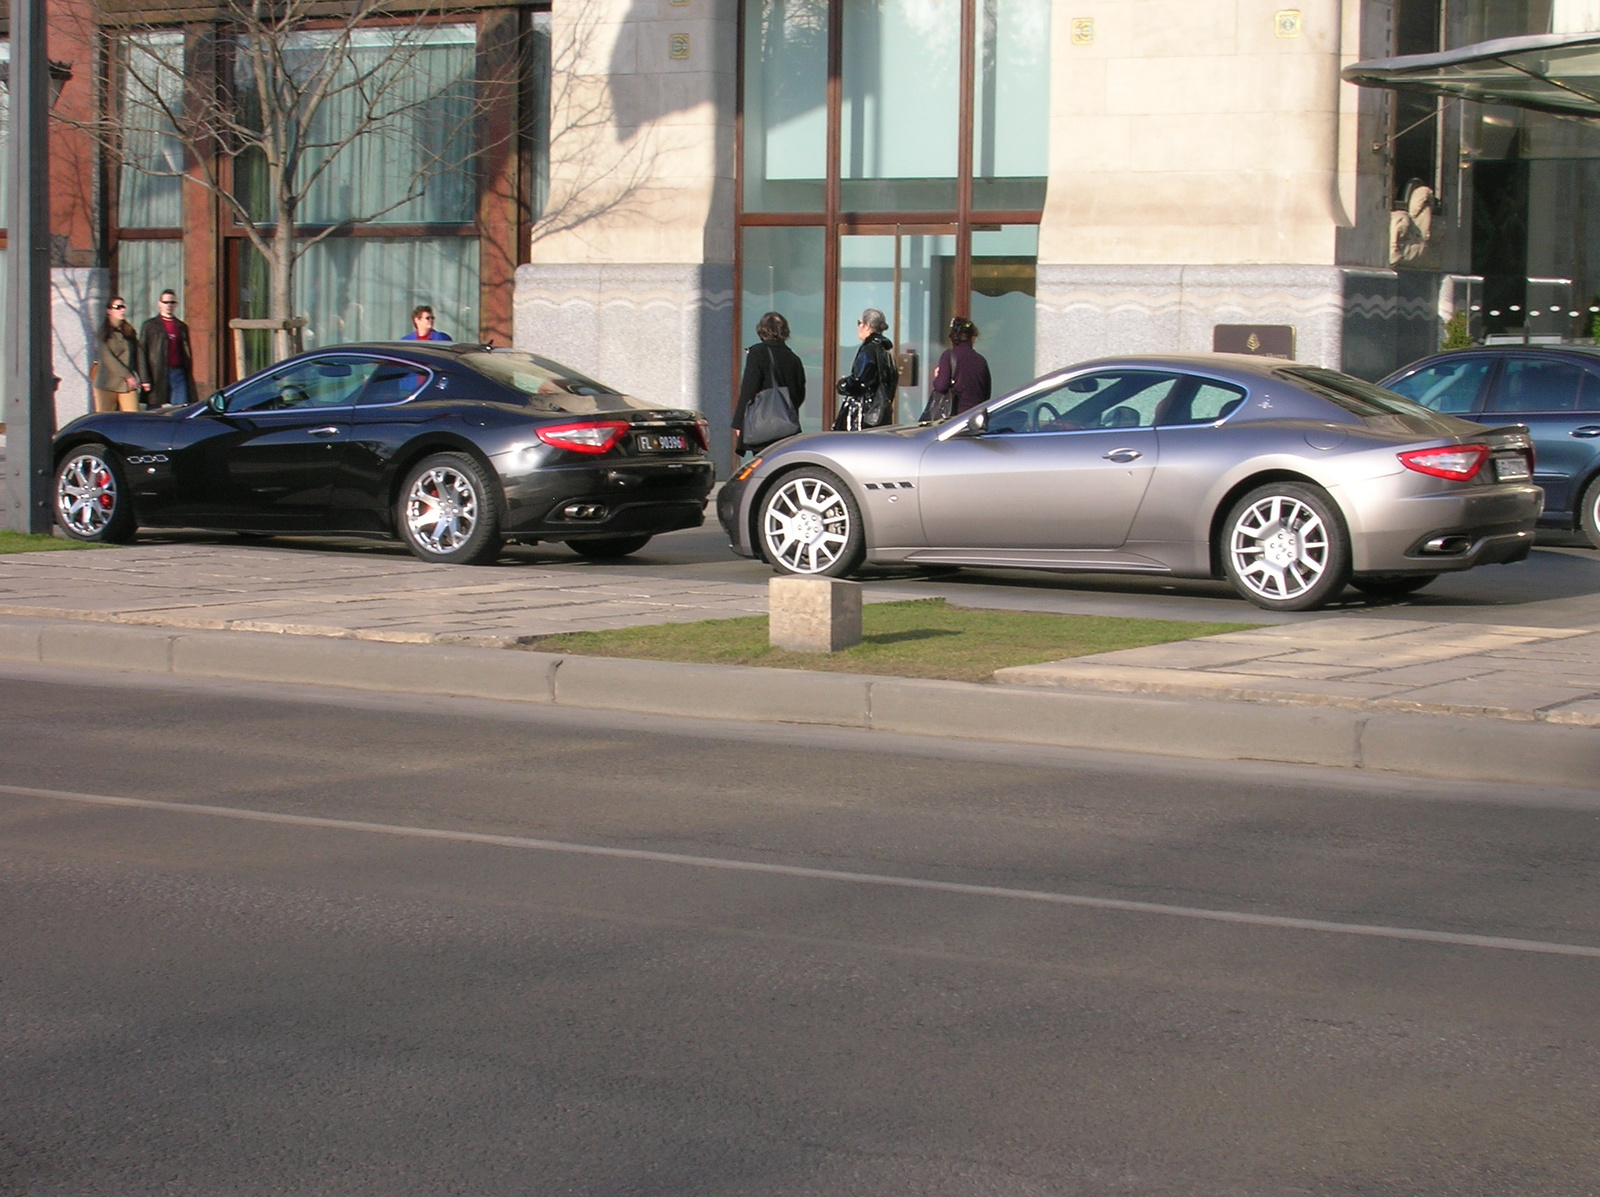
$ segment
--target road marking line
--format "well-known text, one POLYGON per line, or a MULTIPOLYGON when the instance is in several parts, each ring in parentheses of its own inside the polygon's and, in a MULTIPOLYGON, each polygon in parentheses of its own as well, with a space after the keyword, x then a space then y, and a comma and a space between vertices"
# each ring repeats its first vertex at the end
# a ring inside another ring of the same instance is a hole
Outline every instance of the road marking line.
POLYGON ((1600 959, 1600 946, 1594 946, 1393 926, 1360 924, 1173 905, 1130 900, 749 861, 436 828, 418 827, 197 804, 0 785, 0 794, 86 804, 218 817, 243 821, 347 831, 671 865, 1030 902, 1291 930, 1298 930, 1478 948, 1600 959))

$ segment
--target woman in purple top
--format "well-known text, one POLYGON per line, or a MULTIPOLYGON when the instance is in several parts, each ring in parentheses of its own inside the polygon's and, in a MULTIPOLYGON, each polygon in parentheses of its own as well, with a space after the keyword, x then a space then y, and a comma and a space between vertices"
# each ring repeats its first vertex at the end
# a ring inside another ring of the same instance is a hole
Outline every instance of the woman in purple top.
POLYGON ((988 401, 991 396, 991 377, 986 359, 972 346, 980 331, 968 317, 956 316, 951 322, 948 332, 951 347, 941 355, 932 379, 932 390, 937 391, 954 390, 954 414, 961 414, 988 401))

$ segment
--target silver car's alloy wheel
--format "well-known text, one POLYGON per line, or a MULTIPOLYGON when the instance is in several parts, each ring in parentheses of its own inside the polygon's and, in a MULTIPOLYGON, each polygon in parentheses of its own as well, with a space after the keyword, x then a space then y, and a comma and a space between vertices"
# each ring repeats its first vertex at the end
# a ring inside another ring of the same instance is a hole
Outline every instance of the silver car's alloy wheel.
POLYGON ((472 534, 479 521, 479 496, 472 480, 459 470, 446 466, 437 466, 422 473, 414 481, 406 499, 406 519, 411 537, 416 544, 431 553, 447 554, 461 547, 472 534))
POLYGON ((83 454, 72 459, 58 477, 56 501, 60 518, 69 531, 80 537, 88 538, 100 535, 116 515, 118 498, 115 476, 108 463, 98 456, 83 454))
POLYGON ((764 501, 763 534, 767 550, 771 557, 789 571, 800 574, 821 574, 836 564, 847 550, 851 532, 851 512, 842 495, 826 481, 812 476, 800 476, 783 483, 764 501))
POLYGON ((1229 533, 1228 549, 1236 575, 1247 588, 1263 598, 1279 601, 1296 599, 1306 594, 1322 579, 1330 565, 1332 548, 1328 529, 1317 512, 1302 500, 1288 495, 1268 495, 1249 506, 1237 516, 1229 533))

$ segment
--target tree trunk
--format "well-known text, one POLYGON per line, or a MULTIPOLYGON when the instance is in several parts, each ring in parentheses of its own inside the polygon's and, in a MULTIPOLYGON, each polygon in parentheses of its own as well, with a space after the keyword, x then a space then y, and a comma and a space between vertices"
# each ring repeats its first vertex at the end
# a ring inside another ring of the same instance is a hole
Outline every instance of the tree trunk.
POLYGON ((269 307, 269 318, 279 323, 272 332, 273 342, 272 360, 275 364, 291 355, 291 342, 287 322, 293 317, 293 230, 292 219, 280 219, 273 240, 273 252, 269 261, 270 284, 269 307))

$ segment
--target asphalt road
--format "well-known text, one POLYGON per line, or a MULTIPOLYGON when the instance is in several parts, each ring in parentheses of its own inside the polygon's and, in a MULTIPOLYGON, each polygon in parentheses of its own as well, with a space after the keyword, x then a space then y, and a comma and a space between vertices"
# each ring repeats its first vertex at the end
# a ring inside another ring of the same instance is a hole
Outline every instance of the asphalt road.
POLYGON ((1593 1194, 1600 1172, 1600 920, 1596 795, 1408 782, 1309 770, 1187 764, 865 735, 213 684, 179 685, 11 668, 0 702, 0 1192, 11 1194, 1230 1194, 1593 1194))

